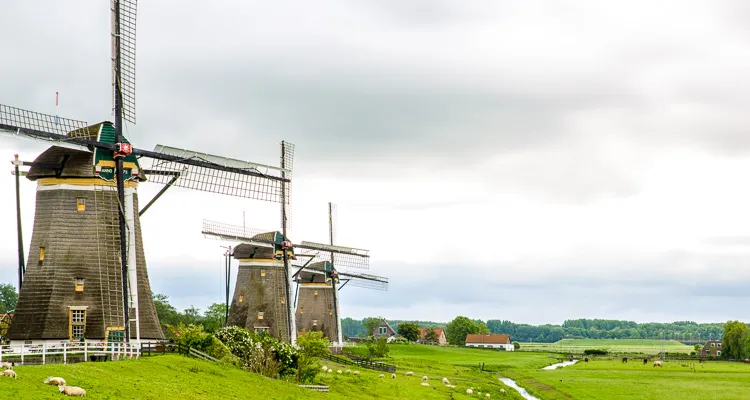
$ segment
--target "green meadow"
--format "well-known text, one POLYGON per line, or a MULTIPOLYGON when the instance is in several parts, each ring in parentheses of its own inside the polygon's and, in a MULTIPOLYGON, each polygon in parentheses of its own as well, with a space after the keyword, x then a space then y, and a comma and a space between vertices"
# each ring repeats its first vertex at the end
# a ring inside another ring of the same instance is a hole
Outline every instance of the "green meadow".
POLYGON ((597 349, 609 351, 615 353, 639 353, 655 355, 662 351, 673 353, 681 353, 688 354, 694 350, 692 346, 686 345, 674 340, 634 339, 564 339, 554 343, 520 343, 522 351, 536 351, 559 352, 563 353, 567 352, 580 353, 587 349, 597 349))
MULTIPOLYGON (((87 398, 98 399, 417 399, 459 399, 478 398, 477 392, 490 393, 491 398, 520 399, 520 395, 500 382, 498 376, 512 378, 534 395, 544 400, 573 399, 656 399, 661 400, 693 398, 708 399, 735 399, 750 398, 750 365, 718 361, 701 364, 695 362, 667 361, 661 369, 634 359, 628 362, 596 358, 589 362, 549 371, 540 369, 557 361, 554 356, 544 352, 504 352, 491 350, 415 345, 392 345, 389 358, 383 361, 398 366, 396 380, 388 373, 381 379, 379 371, 359 369, 361 375, 331 373, 318 375, 316 383, 330 386, 330 393, 316 393, 287 382, 270 379, 225 365, 211 363, 176 355, 163 355, 119 362, 17 367, 18 380, 0 376, 0 393, 2 398, 23 399, 61 398, 56 387, 42 385, 44 378, 52 375, 66 378, 69 384, 87 389, 87 398), (440 380, 446 376, 456 388, 445 387, 440 380), (429 387, 420 386, 422 376, 428 376, 429 387), (468 387, 474 388, 474 396, 468 396, 465 392, 468 387), (413 371, 415 376, 405 377, 406 371, 413 371)), ((350 366, 337 365, 322 359, 321 364, 345 372, 350 366)))

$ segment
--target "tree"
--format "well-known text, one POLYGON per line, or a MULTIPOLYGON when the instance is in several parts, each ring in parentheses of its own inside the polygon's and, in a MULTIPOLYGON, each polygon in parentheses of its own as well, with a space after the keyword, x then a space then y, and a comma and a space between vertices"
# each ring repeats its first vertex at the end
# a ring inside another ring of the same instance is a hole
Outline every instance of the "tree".
POLYGON ((169 303, 169 299, 167 295, 154 293, 153 292, 152 296, 159 320, 162 325, 175 325, 180 322, 179 313, 174 306, 169 303))
POLYGON ((15 310, 17 303, 18 299, 18 295, 16 291, 14 286, 10 284, 0 284, 0 314, 4 314, 10 311, 15 310))
POLYGON ((225 303, 214 303, 208 307, 203 316, 203 324, 206 331, 212 333, 219 329, 225 325, 225 303))
POLYGON ((416 323, 410 322, 403 322, 398 325, 398 334, 410 341, 414 342, 418 340, 420 335, 419 327, 416 323))
POLYGON ((750 333, 750 329, 746 324, 739 321, 729 321, 724 324, 724 332, 722 340, 722 356, 729 358, 733 358, 737 359, 742 358, 745 352, 744 345, 746 340, 750 333))
POLYGON ((426 343, 433 344, 437 343, 439 341, 439 337, 438 336, 435 328, 427 328, 425 331, 425 337, 424 339, 426 343))
POLYGON ((298 363, 298 382, 312 382, 320 370, 320 366, 317 362, 317 358, 321 357, 329 353, 328 345, 328 341, 323 337, 323 333, 319 331, 306 332, 298 336, 297 343, 300 349, 300 355, 298 363))
POLYGON ((480 333, 483 329, 488 331, 485 325, 482 329, 477 322, 463 316, 459 316, 447 324, 445 332, 449 343, 456 345, 464 345, 467 334, 473 334, 480 333))
POLYGON ((699 352, 702 348, 703 346, 700 344, 695 344, 694 348, 695 352, 699 352))
POLYGON ((369 317, 363 319, 362 323, 364 327, 365 333, 365 337, 368 337, 373 335, 375 329, 380 323, 382 319, 383 318, 369 317))
POLYGON ((514 346, 514 350, 519 350, 520 348, 521 347, 519 342, 512 342, 513 346, 514 346))

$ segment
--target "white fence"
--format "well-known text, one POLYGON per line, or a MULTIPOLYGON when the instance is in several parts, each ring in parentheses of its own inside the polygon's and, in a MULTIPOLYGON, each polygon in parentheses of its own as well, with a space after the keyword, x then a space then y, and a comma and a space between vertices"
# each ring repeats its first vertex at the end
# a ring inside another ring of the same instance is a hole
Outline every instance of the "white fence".
POLYGON ((0 345, 0 362, 13 362, 17 364, 45 364, 49 362, 57 362, 68 363, 69 359, 84 357, 82 361, 88 361, 90 356, 104 357, 114 360, 140 357, 141 344, 136 342, 126 343, 108 343, 96 341, 88 341, 80 343, 55 343, 12 345, 0 345))

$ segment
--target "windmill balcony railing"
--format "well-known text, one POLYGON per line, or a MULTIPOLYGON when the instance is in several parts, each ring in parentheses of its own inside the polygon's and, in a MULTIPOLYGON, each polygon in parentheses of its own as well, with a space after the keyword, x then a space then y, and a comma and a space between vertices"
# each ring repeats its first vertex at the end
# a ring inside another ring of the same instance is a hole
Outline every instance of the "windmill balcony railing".
POLYGON ((37 365, 51 363, 69 363, 99 360, 116 360, 140 357, 141 344, 136 342, 126 343, 120 343, 88 340, 84 342, 70 342, 14 345, 0 345, 0 362, 10 362, 20 365, 37 365))

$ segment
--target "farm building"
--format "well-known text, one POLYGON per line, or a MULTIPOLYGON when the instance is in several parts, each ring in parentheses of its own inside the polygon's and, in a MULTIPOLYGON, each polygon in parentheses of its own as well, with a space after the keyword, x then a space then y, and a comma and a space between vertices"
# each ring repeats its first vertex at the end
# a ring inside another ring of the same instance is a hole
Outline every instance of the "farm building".
POLYGON ((444 346, 448 344, 446 336, 443 328, 434 328, 435 332, 437 336, 437 341, 434 343, 427 343, 425 336, 426 332, 431 328, 419 328, 420 334, 418 341, 418 343, 427 344, 437 344, 441 346, 444 346))
POLYGON ((503 348, 507 351, 513 351, 514 347, 511 341, 510 335, 506 334, 492 334, 488 335, 482 334, 468 334, 466 338, 465 345, 468 347, 493 348, 503 348))
POLYGON ((395 337, 397 334, 395 330, 391 327, 385 319, 382 319, 379 325, 375 327, 372 334, 375 338, 384 337, 388 338, 395 337))
POLYGON ((699 352, 700 356, 709 357, 707 356, 714 357, 721 357, 721 352, 722 340, 709 340, 699 352))

